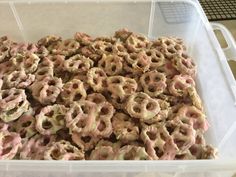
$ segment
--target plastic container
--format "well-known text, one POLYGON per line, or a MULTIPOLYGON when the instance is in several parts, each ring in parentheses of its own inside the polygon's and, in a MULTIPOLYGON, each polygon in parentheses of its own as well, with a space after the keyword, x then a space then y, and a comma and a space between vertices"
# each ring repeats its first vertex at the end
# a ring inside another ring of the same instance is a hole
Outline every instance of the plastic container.
MULTIPOLYGON (((194 0, 180 0, 130 1, 99 1, 78 1, 74 0, 68 1, 39 0, 35 1, 31 0, 13 1, 0 1, 0 35, 6 34, 19 41, 29 41, 34 42, 42 36, 50 34, 54 34, 62 36, 66 38, 73 36, 74 32, 79 31, 86 32, 93 35, 110 35, 116 30, 125 27, 133 31, 155 38, 159 36, 177 36, 183 39, 187 45, 189 54, 193 57, 198 67, 197 84, 200 95, 203 101, 210 127, 206 135, 207 143, 211 144, 218 148, 220 157, 216 160, 174 161, 59 161, 19 161, 15 160, 5 161, 0 161, 0 177, 39 177, 54 176, 61 177, 68 176, 73 177, 77 176, 84 177, 88 176, 105 177, 109 176, 112 177, 143 177, 141 176, 153 177, 230 177, 236 170, 236 85, 225 56, 213 32, 213 30, 202 10, 198 2, 194 0)), ((232 45, 229 50, 234 50, 232 45)))

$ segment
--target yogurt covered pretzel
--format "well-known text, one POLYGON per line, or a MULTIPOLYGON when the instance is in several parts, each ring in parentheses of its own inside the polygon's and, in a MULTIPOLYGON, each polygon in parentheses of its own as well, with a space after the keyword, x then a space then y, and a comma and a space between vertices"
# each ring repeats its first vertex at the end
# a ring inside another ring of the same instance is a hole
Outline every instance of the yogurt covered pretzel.
POLYGON ((55 104, 51 106, 47 106, 41 109, 40 113, 35 116, 36 120, 36 129, 40 134, 45 135, 49 135, 56 134, 57 131, 65 127, 65 115, 67 110, 63 105, 55 104))
POLYGON ((76 32, 74 36, 74 39, 80 43, 81 44, 87 46, 85 45, 90 45, 91 44, 93 40, 91 36, 85 33, 81 32, 76 32))
POLYGON ((68 104, 69 104, 73 102, 74 101, 78 101, 82 99, 85 99, 87 95, 86 90, 85 90, 83 82, 79 81, 81 80, 76 79, 72 79, 72 80, 64 84, 63 89, 62 87, 63 91, 61 93, 61 97, 67 105, 68 104))
POLYGON ((32 92, 32 96, 42 104, 45 105, 50 104, 55 102, 61 91, 63 86, 61 78, 46 76, 41 80, 33 83, 30 87, 30 88, 32 92))
POLYGON ((141 76, 140 81, 142 85, 143 89, 144 87, 144 92, 148 94, 149 96, 154 97, 158 96, 160 94, 165 90, 167 85, 166 84, 166 76, 163 74, 156 71, 151 71, 146 73, 141 76))
POLYGON ((129 142, 137 140, 139 137, 139 129, 138 127, 132 119, 131 117, 126 114, 122 113, 117 113, 113 116, 112 121, 112 125, 114 133, 115 134, 117 139, 122 141, 125 142, 129 142))
POLYGON ((62 140, 60 141, 55 143, 50 146, 45 150, 44 155, 44 159, 47 160, 83 160, 84 158, 84 152, 80 150, 76 147, 71 144, 71 143, 67 141, 62 140))
POLYGON ((130 116, 137 118, 144 122, 147 121, 152 118, 159 113, 160 109, 160 107, 158 101, 152 98, 146 94, 142 92, 139 92, 135 93, 130 96, 129 97, 126 104, 126 109, 130 116))
POLYGON ((18 119, 23 113, 27 111, 29 107, 29 103, 26 98, 25 92, 24 90, 12 88, 13 89, 5 90, 1 90, 0 93, 0 118, 5 122, 9 122, 18 119))
POLYGON ((67 39, 62 41, 61 41, 57 43, 57 44, 52 51, 52 53, 66 56, 67 57, 71 56, 72 55, 76 54, 79 49, 80 45, 76 40, 72 39, 67 39))
POLYGON ((37 53, 38 49, 38 48, 35 44, 31 43, 13 43, 11 46, 10 55, 13 57, 19 54, 24 55, 27 53, 37 53))
POLYGON ((126 39, 125 43, 127 48, 129 52, 138 52, 144 50, 142 49, 147 47, 149 42, 146 37, 141 35, 136 34, 132 34, 126 39))
POLYGON ((14 158, 21 147, 22 146, 21 141, 21 139, 18 133, 13 132, 3 131, 4 132, 0 132, 0 160, 9 160, 14 158))
POLYGON ((10 49, 12 42, 7 36, 4 36, 0 37, 0 63, 7 60, 10 56, 10 49))
POLYGON ((107 75, 106 74, 103 69, 97 67, 93 67, 95 68, 92 68, 87 72, 88 84, 92 87, 94 91, 99 92, 100 92, 104 91, 107 85, 106 80, 107 75))

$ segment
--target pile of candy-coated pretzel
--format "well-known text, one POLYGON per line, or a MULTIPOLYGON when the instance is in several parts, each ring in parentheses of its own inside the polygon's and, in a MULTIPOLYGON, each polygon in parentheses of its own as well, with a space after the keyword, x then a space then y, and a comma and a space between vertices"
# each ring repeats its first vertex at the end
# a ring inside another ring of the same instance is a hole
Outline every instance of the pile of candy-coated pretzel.
POLYGON ((216 151, 212 146, 206 145, 203 135, 209 127, 203 109, 201 101, 195 87, 196 66, 191 58, 186 53, 186 48, 181 39, 170 37, 162 37, 152 41, 141 35, 123 29, 115 32, 114 37, 100 37, 94 38, 84 33, 77 32, 72 39, 61 40, 63 38, 53 35, 44 37, 35 44, 31 43, 15 43, 5 36, 0 38, 0 159, 63 160, 167 160, 192 159, 206 159, 215 158, 216 151))

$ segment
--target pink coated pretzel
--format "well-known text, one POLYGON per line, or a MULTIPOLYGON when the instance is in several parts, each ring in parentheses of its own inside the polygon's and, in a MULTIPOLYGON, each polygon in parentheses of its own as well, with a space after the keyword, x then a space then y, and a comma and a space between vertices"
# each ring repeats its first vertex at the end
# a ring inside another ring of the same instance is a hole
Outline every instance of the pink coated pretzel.
POLYGON ((74 36, 74 39, 80 43, 81 44, 86 46, 91 44, 93 40, 91 36, 85 33, 81 32, 76 32, 74 36))
POLYGON ((192 126, 187 123, 181 121, 176 118, 173 119, 175 120, 169 121, 166 124, 166 128, 169 133, 173 139, 174 142, 177 148, 177 153, 182 153, 184 152, 192 146, 195 142, 196 131, 194 130, 192 126))
POLYGON ((7 88, 12 88, 14 87, 20 89, 26 88, 33 83, 35 79, 35 75, 31 74, 26 74, 24 70, 19 70, 21 71, 14 71, 8 75, 5 75, 3 80, 4 82, 4 87, 7 88))
POLYGON ((122 113, 117 113, 113 116, 112 121, 112 123, 113 131, 116 136, 117 139, 122 141, 124 142, 128 142, 137 140, 139 137, 139 129, 138 127, 131 118, 131 117, 126 114, 122 113))
POLYGON ((116 155, 115 158, 115 160, 151 160, 151 158, 146 151, 144 147, 141 147, 133 145, 127 145, 120 148, 120 149, 116 155))
POLYGON ((125 65, 124 69, 129 72, 140 73, 144 73, 149 70, 149 69, 151 62, 151 57, 147 56, 145 52, 143 51, 138 52, 140 53, 131 53, 125 57, 126 63, 126 67, 125 65))
POLYGON ((53 54, 57 54, 66 56, 66 57, 76 54, 79 49, 80 45, 76 40, 72 39, 67 39, 65 40, 57 43, 57 44, 52 51, 53 54))
POLYGON ((41 109, 40 113, 35 116, 36 120, 36 130, 43 135, 49 135, 56 134, 57 131, 65 127, 65 115, 67 110, 63 105, 55 104, 51 106, 47 106, 41 109))
POLYGON ((12 89, 0 91, 0 118, 5 122, 9 122, 18 119, 23 113, 27 111, 29 107, 29 103, 26 99, 25 91, 24 90, 12 88, 12 89))
POLYGON ((83 160, 84 158, 84 152, 71 144, 70 142, 63 140, 60 141, 55 143, 50 146, 45 150, 44 155, 44 159, 47 160, 83 160))
POLYGON ((173 57, 173 60, 172 58, 175 67, 180 73, 192 76, 193 77, 195 77, 196 73, 196 66, 192 59, 193 58, 191 58, 187 55, 184 53, 180 54, 178 54, 173 57))
POLYGON ((173 160, 175 156, 176 152, 176 147, 171 136, 170 136, 168 132, 165 128, 163 124, 152 124, 154 125, 147 126, 143 126, 142 131, 140 136, 146 147, 148 153, 152 159, 159 160, 157 159, 164 160, 173 160))
POLYGON ((18 131, 22 139, 27 139, 31 137, 37 133, 36 129, 35 128, 35 117, 33 115, 29 114, 23 114, 16 122, 16 126, 15 128, 17 133, 18 131))
POLYGON ((95 136, 94 136, 90 133, 83 133, 73 132, 72 137, 73 142, 80 148, 85 151, 87 151, 93 149, 96 145, 99 140, 99 138, 95 136))
POLYGON ((38 49, 36 45, 31 43, 15 43, 11 45, 10 55, 13 57, 19 54, 23 55, 27 53, 37 53, 38 49))
POLYGON ((18 133, 5 131, 4 132, 0 132, 0 160, 9 160, 14 158, 21 147, 22 146, 21 141, 21 139, 18 133))
POLYGON ((63 89, 62 87, 63 91, 61 93, 61 97, 67 105, 68 104, 69 104, 73 102, 74 101, 78 101, 82 99, 85 99, 87 95, 86 90, 85 90, 83 82, 77 79, 72 79, 72 80, 64 84, 63 89))
POLYGON ((104 102, 98 105, 97 106, 97 114, 95 120, 95 127, 94 134, 98 137, 109 137, 111 135, 112 131, 112 126, 111 119, 115 111, 113 106, 108 102, 104 102))
POLYGON ((190 123, 196 131, 203 131, 203 132, 207 131, 208 127, 208 123, 205 117, 206 117, 202 111, 198 109, 194 106, 184 105, 178 111, 177 115, 180 119, 187 119, 191 122, 190 123))
POLYGON ((91 68, 88 72, 87 72, 88 84, 92 87, 94 91, 99 92, 103 92, 107 85, 106 80, 106 78, 107 76, 104 70, 100 68, 96 67, 91 68))
POLYGON ((152 71, 145 73, 141 76, 140 81, 141 84, 144 90, 144 92, 148 94, 149 96, 154 97, 158 96, 159 94, 163 93, 166 88, 166 78, 165 74, 157 72, 158 71, 152 71))
POLYGON ((90 156, 89 159, 90 160, 114 160, 115 154, 115 153, 112 147, 110 146, 96 146, 94 150, 92 151, 90 156))
POLYGON ((61 78, 46 76, 41 80, 33 83, 30 87, 30 88, 32 92, 32 96, 42 104, 46 105, 49 104, 54 103, 59 95, 62 89, 62 82, 61 78))
POLYGON ((84 46, 79 49, 79 53, 84 56, 91 59, 95 62, 99 61, 101 59, 102 55, 95 52, 97 51, 94 49, 93 48, 90 44, 89 46, 84 46))
POLYGON ((63 70, 65 58, 65 56, 61 55, 48 55, 48 56, 43 59, 45 60, 49 60, 47 61, 43 61, 46 62, 51 62, 54 70, 55 72, 59 72, 63 70))
POLYGON ((161 52, 156 49, 149 49, 147 50, 146 51, 146 55, 150 57, 151 58, 150 69, 151 70, 156 70, 158 66, 159 67, 162 66, 165 62, 165 57, 161 52))
POLYGON ((187 75, 176 75, 172 80, 169 85, 169 91, 172 95, 180 97, 185 96, 188 94, 188 89, 189 87, 193 87, 195 86, 195 82, 192 78, 191 76, 187 75))
POLYGON ((168 78, 172 79, 174 76, 179 74, 179 73, 176 69, 171 61, 167 60, 165 60, 163 65, 159 67, 156 68, 157 71, 165 74, 167 78, 168 78))
POLYGON ((153 42, 151 48, 153 48, 157 49, 163 53, 168 59, 171 59, 174 55, 179 53, 179 54, 183 53, 186 49, 187 48, 183 45, 183 41, 180 39, 172 37, 162 37, 153 42))
POLYGON ((40 60, 38 56, 32 53, 27 53, 23 55, 19 54, 18 54, 10 59, 10 60, 15 66, 18 70, 23 70, 27 73, 32 73, 36 71, 38 66, 38 64, 40 60))
POLYGON ((126 109, 130 116, 137 118, 144 122, 147 121, 152 118, 159 113, 160 109, 160 107, 158 101, 152 98, 146 94, 142 92, 139 92, 135 93, 130 96, 129 97, 126 104, 126 109))
POLYGON ((112 47, 112 49, 113 53, 121 57, 126 57, 124 56, 128 55, 127 50, 123 42, 122 44, 120 41, 116 41, 112 47))
POLYGON ((122 100, 128 96, 134 93, 137 89, 137 84, 135 80, 130 78, 128 78, 121 76, 111 76, 107 78, 107 90, 111 93, 111 97, 115 98, 118 97, 122 100))
POLYGON ((106 73, 106 74, 111 76, 112 75, 117 75, 121 74, 121 73, 123 69, 123 63, 122 65, 123 60, 122 57, 120 57, 116 55, 103 55, 102 59, 98 61, 98 67, 102 68, 106 73))
POLYGON ((123 42, 125 42, 130 35, 134 33, 128 30, 129 29, 123 28, 125 29, 121 29, 115 32, 114 37, 117 38, 123 42))
POLYGON ((27 160, 43 160, 44 158, 44 153, 47 147, 54 143, 55 141, 55 136, 52 135, 48 136, 37 134, 36 134, 23 144, 23 146, 19 154, 20 158, 20 159, 27 160))
POLYGON ((138 52, 144 50, 142 49, 147 47, 149 42, 146 37, 141 35, 136 34, 132 34, 126 39, 125 43, 127 48, 129 52, 138 52))
POLYGON ((66 113, 65 115, 66 125, 70 130, 70 133, 89 133, 94 131, 95 129, 95 119, 97 114, 96 105, 96 104, 90 101, 84 100, 82 100, 78 102, 74 102, 66 113))
POLYGON ((76 55, 75 55, 71 57, 64 62, 64 67, 66 71, 73 73, 80 73, 87 72, 93 65, 94 64, 93 61, 88 58, 85 57, 79 54, 78 54, 76 55))

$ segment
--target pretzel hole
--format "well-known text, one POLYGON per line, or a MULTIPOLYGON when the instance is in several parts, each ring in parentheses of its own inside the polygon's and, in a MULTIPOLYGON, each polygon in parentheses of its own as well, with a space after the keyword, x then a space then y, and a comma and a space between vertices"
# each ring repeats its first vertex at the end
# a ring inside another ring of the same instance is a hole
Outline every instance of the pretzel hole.
POLYGON ((95 74, 101 77, 104 77, 105 75, 102 71, 98 70, 97 71, 96 69, 95 74))
POLYGON ((91 101, 97 104, 99 104, 103 102, 103 99, 102 99, 98 97, 94 97, 91 101))
POLYGON ((164 153, 164 152, 157 147, 154 148, 155 152, 155 153, 158 157, 162 157, 164 153))
POLYGON ((101 111, 101 115, 105 115, 109 114, 110 110, 109 112, 109 108, 105 107, 102 107, 101 111))
POLYGON ((139 113, 141 113, 141 109, 137 106, 134 106, 133 108, 134 112, 139 113))
POLYGON ((50 156, 51 156, 53 160, 57 160, 60 156, 61 155, 59 149, 53 149, 53 151, 52 151, 50 156))
POLYGON ((56 118, 57 121, 59 122, 64 121, 64 115, 57 115, 56 118))
POLYGON ((78 115, 76 110, 75 109, 71 115, 73 119, 76 118, 77 114, 78 115))
POLYGON ((18 110, 18 107, 16 107, 12 109, 8 111, 7 110, 7 115, 10 115, 14 113, 18 110))
POLYGON ((84 128, 86 125, 86 121, 84 120, 79 120, 76 125, 78 126, 76 127, 84 128))
POLYGON ((112 71, 115 72, 117 68, 116 67, 114 64, 111 68, 112 71))
POLYGON ((152 131, 147 131, 147 133, 146 133, 149 138, 149 139, 153 141, 157 139, 157 133, 151 132, 152 131))
POLYGON ((45 116, 50 117, 52 117, 54 115, 54 111, 53 110, 49 111, 49 112, 45 114, 45 116))
POLYGON ((47 136, 43 137, 42 142, 40 143, 43 147, 44 146, 48 145, 50 141, 50 137, 45 137, 47 136))
POLYGON ((27 133, 26 129, 22 129, 19 133, 21 138, 26 138, 26 133, 27 133))
POLYGON ((166 126, 166 128, 170 135, 174 132, 174 128, 169 126, 166 126))
POLYGON ((183 85, 181 83, 177 82, 176 82, 174 86, 175 89, 179 90, 183 90, 183 85))
POLYGON ((1 154, 2 156, 11 152, 12 148, 13 147, 8 147, 3 149, 1 154))
POLYGON ((175 159, 182 160, 185 158, 185 154, 177 154, 175 157, 175 159))
POLYGON ((1 53, 2 52, 6 52, 8 49, 8 48, 4 46, 0 48, 1 53))
POLYGON ((146 105, 146 109, 149 110, 154 110, 155 108, 155 104, 151 102, 150 102, 146 105))
POLYGON ((146 76, 144 79, 145 82, 148 83, 150 82, 150 76, 146 76))
POLYGON ((185 129, 182 127, 180 127, 180 130, 179 130, 181 134, 185 135, 186 136, 188 134, 186 129, 185 129))
POLYGON ((151 56, 153 54, 149 51, 147 51, 146 54, 147 56, 151 56))
POLYGON ((72 147, 66 147, 65 150, 69 153, 74 153, 74 151, 72 147))
POLYGON ((103 122, 105 121, 100 121, 99 125, 98 126, 98 130, 101 132, 105 130, 106 126, 107 125, 103 122))
POLYGON ((154 78, 155 82, 159 82, 161 80, 160 77, 157 76, 154 78))
POLYGON ((42 126, 45 130, 49 129, 53 127, 51 122, 47 120, 46 120, 42 123, 42 126))
POLYGON ((128 128, 127 127, 127 131, 128 133, 132 132, 132 129, 128 128))
POLYGON ((167 46, 171 44, 171 43, 173 43, 168 40, 167 40, 164 42, 167 46))
POLYGON ((101 67, 104 68, 105 68, 105 62, 104 60, 101 64, 101 67))
POLYGON ((9 95, 9 93, 5 92, 3 92, 2 97, 2 99, 4 99, 8 97, 9 95))
POLYGON ((83 63, 82 63, 78 65, 78 68, 81 69, 86 68, 86 65, 83 63))
POLYGON ((104 51, 105 50, 107 52, 111 53, 112 51, 112 47, 105 47, 104 51))
POLYGON ((56 83, 54 80, 50 80, 48 83, 49 86, 53 86, 57 84, 56 83))
POLYGON ((69 67, 73 67, 74 65, 74 63, 70 63, 69 66, 69 67))
POLYGON ((186 83, 188 84, 192 84, 194 82, 190 79, 186 79, 186 83))
POLYGON ((172 54, 174 54, 176 51, 172 48, 167 48, 167 51, 172 54))
POLYGON ((130 57, 132 60, 136 60, 137 58, 137 56, 135 55, 130 55, 130 57))
POLYGON ((49 90, 46 90, 47 95, 49 96, 53 94, 53 91, 52 91, 48 89, 49 90))
POLYGON ((28 127, 31 125, 31 121, 27 121, 23 123, 22 122, 22 127, 25 127, 23 128, 28 127))
POLYGON ((175 45, 174 47, 177 51, 180 50, 181 50, 181 49, 180 45, 175 45))
POLYGON ((49 71, 45 70, 44 71, 40 71, 36 74, 40 75, 44 75, 49 71))
POLYGON ((174 139, 174 142, 177 146, 179 148, 183 147, 185 143, 186 142, 182 140, 174 139))
POLYGON ((89 143, 90 142, 92 138, 89 136, 82 136, 81 139, 84 143, 89 143))
POLYGON ((89 112, 89 108, 84 105, 82 105, 81 108, 84 114, 88 114, 89 112))
POLYGON ((3 147, 7 144, 13 141, 14 139, 14 137, 9 135, 8 135, 4 137, 3 138, 3 147))
POLYGON ((141 102, 145 99, 144 98, 140 96, 136 96, 134 99, 134 101, 138 103, 143 103, 141 102))
POLYGON ((199 114, 194 112, 188 111, 186 114, 187 117, 194 118, 198 118, 199 116, 199 114))
POLYGON ((77 93, 74 97, 74 99, 72 100, 76 101, 81 99, 82 97, 83 96, 79 93, 77 93))

